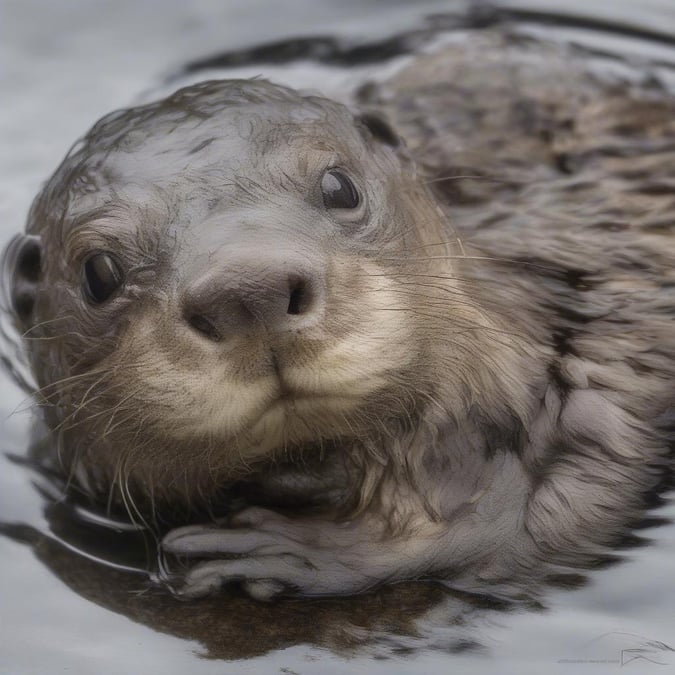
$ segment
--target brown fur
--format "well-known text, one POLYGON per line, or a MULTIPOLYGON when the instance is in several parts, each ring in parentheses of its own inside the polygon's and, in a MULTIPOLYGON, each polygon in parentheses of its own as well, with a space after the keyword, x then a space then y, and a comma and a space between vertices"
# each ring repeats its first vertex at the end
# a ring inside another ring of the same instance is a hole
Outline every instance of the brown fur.
POLYGON ((164 548, 179 555, 219 558, 196 566, 186 579, 186 593, 200 596, 233 579, 244 579, 252 596, 266 598, 285 590, 311 594, 356 592, 386 581, 430 575, 451 576, 469 585, 563 565, 588 565, 637 520, 669 469, 675 433, 675 331, 673 325, 675 102, 665 91, 598 80, 568 53, 487 36, 417 60, 391 81, 362 95, 361 105, 388 114, 409 148, 396 147, 337 104, 262 82, 212 82, 190 87, 161 102, 113 114, 97 124, 51 178, 30 210, 28 232, 40 239, 15 243, 9 254, 15 305, 39 386, 38 399, 56 432, 65 468, 88 490, 123 500, 136 517, 147 517, 147 504, 164 512, 177 504, 213 506, 224 486, 271 510, 251 507, 216 527, 194 526, 170 532, 164 548), (257 325, 216 348, 188 330, 180 318, 180 306, 197 279, 237 277, 226 284, 247 302, 260 269, 280 268, 289 260, 324 288, 319 319, 292 331, 257 325), (99 249, 115 251, 127 264, 124 291, 104 307, 88 307, 80 293, 82 256, 99 249), (312 192, 330 162, 349 170, 368 200, 367 212, 358 220, 321 211, 312 192), (22 272, 21 257, 33 245, 42 251, 39 275, 22 272), (281 410, 259 415, 262 399, 281 410))

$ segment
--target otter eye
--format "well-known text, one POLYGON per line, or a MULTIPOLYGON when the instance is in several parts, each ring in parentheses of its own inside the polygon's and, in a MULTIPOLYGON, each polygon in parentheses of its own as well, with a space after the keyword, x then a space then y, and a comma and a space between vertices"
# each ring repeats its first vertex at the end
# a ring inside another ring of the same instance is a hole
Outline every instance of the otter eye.
POLYGON ((321 183, 321 188, 325 207, 329 209, 354 209, 359 206, 360 200, 359 193, 350 178, 341 172, 335 169, 331 169, 324 174, 321 183))
POLYGON ((102 252, 93 255, 84 262, 83 269, 83 287, 85 294, 90 301, 96 304, 100 304, 106 301, 121 285, 123 281, 123 276, 119 265, 110 254, 102 252))

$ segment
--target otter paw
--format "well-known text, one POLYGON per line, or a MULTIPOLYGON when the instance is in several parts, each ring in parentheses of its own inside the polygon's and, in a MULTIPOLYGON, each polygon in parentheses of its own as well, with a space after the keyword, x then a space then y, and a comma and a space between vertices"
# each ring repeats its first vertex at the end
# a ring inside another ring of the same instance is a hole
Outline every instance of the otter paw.
POLYGON ((202 559, 186 574, 181 594, 186 597, 195 598, 215 593, 225 584, 237 582, 254 598, 268 600, 280 594, 299 595, 314 595, 339 594, 358 591, 373 584, 373 580, 366 571, 368 555, 359 544, 358 533, 345 531, 344 527, 330 522, 305 519, 292 519, 264 509, 248 509, 230 519, 227 526, 190 526, 171 531, 165 538, 162 545, 164 551, 182 558, 198 558, 202 559))
POLYGON ((276 556, 265 556, 258 558, 239 558, 227 560, 215 560, 197 564, 186 576, 179 595, 188 598, 199 598, 216 593, 224 586, 237 581, 247 593, 255 599, 268 601, 282 594, 309 594, 314 585, 308 577, 317 572, 307 562, 291 554, 276 556))

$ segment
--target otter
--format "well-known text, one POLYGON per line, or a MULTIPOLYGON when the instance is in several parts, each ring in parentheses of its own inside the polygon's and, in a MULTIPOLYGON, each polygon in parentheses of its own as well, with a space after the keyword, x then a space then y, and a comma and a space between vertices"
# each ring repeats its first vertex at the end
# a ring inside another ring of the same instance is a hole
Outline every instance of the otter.
POLYGON ((262 80, 212 80, 188 86, 158 101, 115 112, 99 121, 70 152, 33 202, 25 232, 10 243, 4 261, 7 293, 37 384, 36 399, 54 433, 57 457, 71 481, 98 500, 123 503, 135 519, 161 520, 163 513, 184 514, 163 539, 162 552, 194 562, 183 578, 181 594, 198 598, 236 581, 255 599, 359 593, 395 581, 437 576, 469 589, 591 564, 641 519, 649 499, 671 470, 675 431, 675 232, 675 97, 654 82, 626 84, 589 72, 575 51, 487 34, 466 45, 451 45, 421 56, 388 81, 358 91, 352 106, 262 80), (195 524, 184 515, 226 503, 230 512, 195 524))

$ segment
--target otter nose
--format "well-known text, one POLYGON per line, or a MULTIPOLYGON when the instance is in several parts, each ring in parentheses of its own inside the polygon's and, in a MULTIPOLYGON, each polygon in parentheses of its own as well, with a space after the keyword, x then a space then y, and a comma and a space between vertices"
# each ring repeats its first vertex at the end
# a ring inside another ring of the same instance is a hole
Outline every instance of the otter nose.
POLYGON ((317 272, 290 265, 249 263, 228 266, 226 270, 211 272, 192 284, 185 294, 183 300, 183 318, 194 331, 213 341, 221 341, 257 327, 263 327, 269 331, 299 330, 313 324, 321 314, 323 301, 323 279, 317 272))

